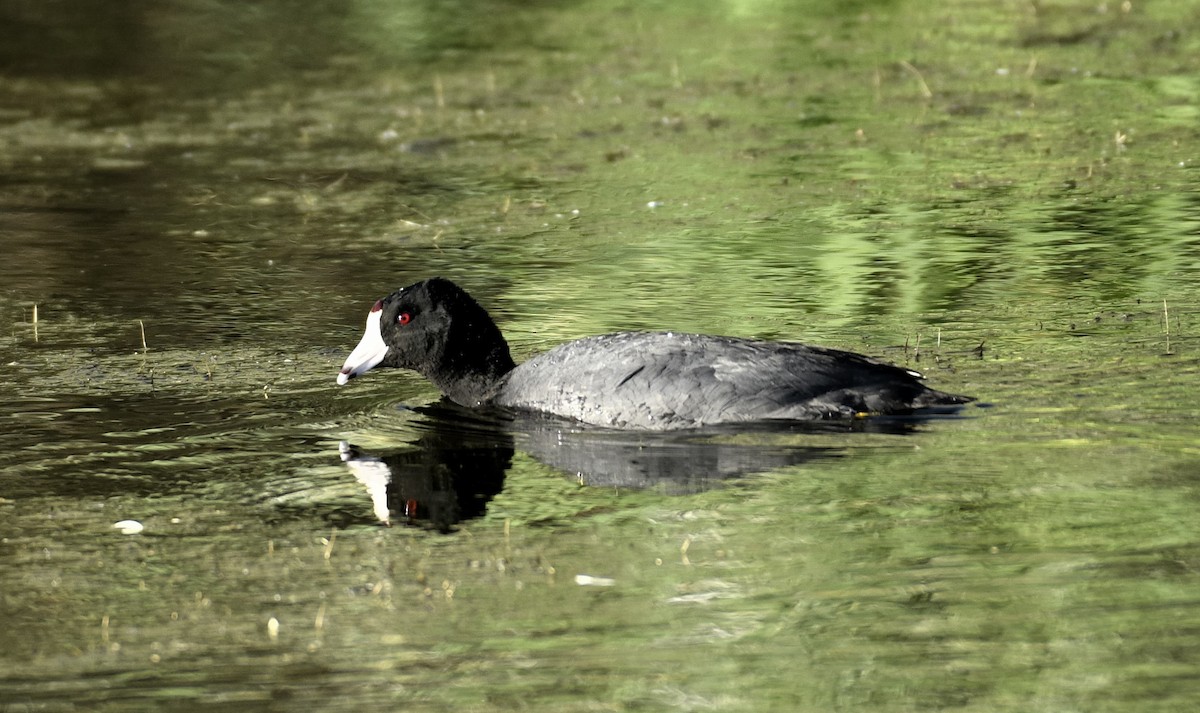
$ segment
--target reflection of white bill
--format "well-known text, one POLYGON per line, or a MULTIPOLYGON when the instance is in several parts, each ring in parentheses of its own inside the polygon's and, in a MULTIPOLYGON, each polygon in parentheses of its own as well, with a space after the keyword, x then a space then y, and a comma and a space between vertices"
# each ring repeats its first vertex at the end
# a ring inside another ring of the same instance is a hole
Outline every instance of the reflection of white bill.
POLYGON ((385 463, 378 459, 356 452, 347 441, 340 441, 339 446, 339 453, 342 460, 358 481, 366 487, 371 497, 375 516, 384 525, 391 526, 387 494, 387 487, 391 481, 391 471, 385 463))

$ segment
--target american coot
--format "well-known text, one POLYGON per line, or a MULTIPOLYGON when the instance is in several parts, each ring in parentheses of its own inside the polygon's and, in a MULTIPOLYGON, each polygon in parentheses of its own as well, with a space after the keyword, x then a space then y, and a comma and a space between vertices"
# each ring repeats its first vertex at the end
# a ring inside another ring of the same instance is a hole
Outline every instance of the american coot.
POLYGON ((412 368, 434 383, 448 399, 469 407, 493 405, 560 416, 591 424, 616 428, 662 430, 694 428, 706 425, 775 420, 809 420, 911 412, 920 408, 963 404, 974 399, 933 390, 920 383, 920 373, 851 352, 793 343, 666 332, 620 332, 568 342, 517 366, 500 331, 484 309, 459 286, 444 278, 432 278, 398 290, 375 304, 368 315, 365 335, 346 361, 336 381, 341 385, 377 366, 412 368))

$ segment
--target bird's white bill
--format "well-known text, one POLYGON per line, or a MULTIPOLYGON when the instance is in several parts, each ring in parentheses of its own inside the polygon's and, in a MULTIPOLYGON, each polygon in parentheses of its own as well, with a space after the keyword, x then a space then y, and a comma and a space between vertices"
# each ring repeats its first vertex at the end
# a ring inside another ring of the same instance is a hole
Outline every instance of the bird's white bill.
POLYGON ((358 344, 346 360, 337 378, 337 385, 345 385, 350 379, 365 373, 375 367, 386 357, 388 348, 383 339, 380 327, 382 309, 370 311, 367 318, 365 333, 358 344))

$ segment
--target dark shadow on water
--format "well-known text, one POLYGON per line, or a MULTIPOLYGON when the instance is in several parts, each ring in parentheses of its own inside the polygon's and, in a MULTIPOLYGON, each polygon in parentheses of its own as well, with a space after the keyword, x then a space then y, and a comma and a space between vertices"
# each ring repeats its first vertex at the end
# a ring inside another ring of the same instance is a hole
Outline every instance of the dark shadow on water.
POLYGON ((844 455, 851 440, 864 434, 912 435, 931 419, 953 417, 955 410, 844 421, 814 422, 772 422, 677 432, 623 431, 589 427, 571 421, 509 413, 471 410, 445 401, 412 409, 417 440, 400 450, 370 454, 347 442, 340 443, 340 458, 370 494, 376 520, 389 526, 397 521, 447 532, 460 522, 482 515, 488 502, 501 491, 514 454, 518 450, 577 479, 583 485, 615 488, 654 489, 667 494, 694 493, 713 488, 732 478, 844 455), (835 446, 796 442, 805 436, 845 435, 849 441, 835 446))

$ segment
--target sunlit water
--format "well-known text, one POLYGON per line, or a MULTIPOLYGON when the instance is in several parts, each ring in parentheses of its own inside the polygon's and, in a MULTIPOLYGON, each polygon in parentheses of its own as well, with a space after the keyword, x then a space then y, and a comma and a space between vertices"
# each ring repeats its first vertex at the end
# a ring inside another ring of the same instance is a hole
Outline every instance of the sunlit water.
POLYGON ((1192 710, 1200 699, 1197 386, 1200 213, 1196 190, 1199 45, 1177 29, 1200 16, 1195 4, 850 4, 746 2, 620 6, 599 2, 531 9, 484 1, 413 10, 362 2, 333 15, 184 5, 154 14, 0 8, 0 23, 17 37, 0 45, 0 314, 0 710, 140 709, 475 710, 1192 710), (498 318, 519 360, 568 339, 619 329, 669 329, 808 341, 861 351, 926 371, 933 386, 981 398, 956 416, 845 427, 675 435, 597 434, 554 423, 499 424, 437 406, 435 390, 412 373, 373 373, 339 389, 333 379, 372 302, 398 286, 435 273, 460 281, 498 318))

